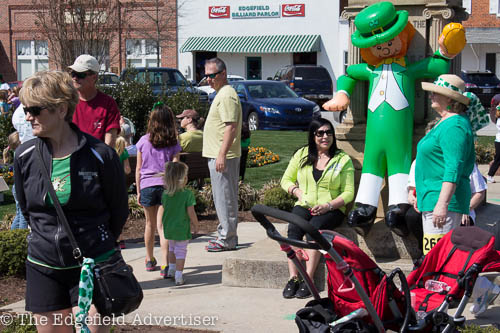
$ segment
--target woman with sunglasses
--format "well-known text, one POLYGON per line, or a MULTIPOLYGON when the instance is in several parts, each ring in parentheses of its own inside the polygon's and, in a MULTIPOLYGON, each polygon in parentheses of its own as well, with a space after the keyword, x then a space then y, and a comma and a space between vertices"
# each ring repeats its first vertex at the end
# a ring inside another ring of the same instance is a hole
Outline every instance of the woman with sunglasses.
POLYGON ((153 107, 149 117, 146 135, 142 136, 136 145, 137 149, 136 176, 137 200, 140 205, 144 207, 146 222, 144 235, 146 251, 145 265, 147 271, 153 271, 156 269, 157 261, 153 255, 154 246, 155 230, 158 230, 162 255, 161 276, 166 279, 168 250, 168 243, 164 236, 163 229, 161 212, 159 209, 161 206, 161 200, 164 188, 163 175, 165 163, 171 161, 175 162, 179 161, 179 155, 181 148, 178 142, 177 137, 176 125, 174 116, 170 108, 162 102, 157 102, 153 107))
MULTIPOLYGON (((291 212, 309 221, 315 228, 323 230, 333 230, 343 222, 346 212, 346 205, 354 199, 354 168, 350 157, 344 152, 337 148, 334 129, 330 121, 320 118, 311 122, 309 127, 308 144, 296 152, 290 161, 281 181, 282 188, 289 193, 297 198, 295 205, 291 212)), ((283 292, 283 298, 306 298, 312 296, 305 283, 298 275, 298 271, 293 262, 289 260, 289 268, 290 278, 283 292)), ((313 278, 321 254, 315 250, 305 250, 310 259, 306 263, 306 270, 309 277, 313 278)), ((288 238, 302 240, 304 231, 292 224, 288 225, 288 238)))
MULTIPOLYGON (((36 138, 25 142, 17 149, 14 163, 16 195, 22 212, 31 229, 28 239, 28 255, 26 263, 26 310, 33 312, 36 320, 38 332, 73 332, 71 313, 79 311, 79 285, 81 270, 79 263, 73 256, 72 246, 55 210, 52 198, 48 193, 49 187, 42 177, 43 163, 48 171, 50 179, 76 241, 85 258, 92 258, 97 262, 107 260, 115 251, 115 245, 128 216, 128 201, 123 170, 117 155, 113 149, 99 140, 81 131, 71 120, 78 100, 78 94, 68 73, 57 71, 37 72, 25 81, 19 97, 36 138)), ((108 331, 103 327, 90 325, 97 310, 92 305, 88 322, 91 332, 108 331)))

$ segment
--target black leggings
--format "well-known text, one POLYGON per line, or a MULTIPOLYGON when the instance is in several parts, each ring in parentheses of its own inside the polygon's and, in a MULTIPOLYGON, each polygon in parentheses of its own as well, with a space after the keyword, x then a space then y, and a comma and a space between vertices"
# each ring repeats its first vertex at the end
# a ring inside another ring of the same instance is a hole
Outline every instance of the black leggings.
POLYGON ((420 251, 423 251, 423 231, 422 218, 422 214, 417 212, 412 205, 407 211, 405 217, 406 223, 409 230, 416 237, 418 245, 420 251))
POLYGON ((493 177, 497 171, 500 165, 500 142, 496 142, 495 140, 495 157, 493 162, 489 170, 488 175, 489 176, 493 177))
MULTIPOLYGON (((333 230, 340 225, 343 221, 345 217, 344 213, 337 209, 326 213, 321 215, 311 215, 310 211, 304 207, 298 206, 294 206, 292 213, 301 217, 306 220, 315 227, 320 230, 333 230)), ((302 229, 297 226, 293 224, 289 223, 288 230, 288 238, 296 240, 302 240, 305 233, 302 229)), ((308 241, 312 241, 313 240, 309 235, 305 235, 308 241)))

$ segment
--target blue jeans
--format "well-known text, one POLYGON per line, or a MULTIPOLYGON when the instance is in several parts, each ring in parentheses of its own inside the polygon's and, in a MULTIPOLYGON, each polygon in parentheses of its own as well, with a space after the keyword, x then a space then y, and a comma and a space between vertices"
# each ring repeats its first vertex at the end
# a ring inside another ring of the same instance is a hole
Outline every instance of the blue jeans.
POLYGON ((12 223, 11 228, 12 230, 17 229, 26 229, 28 228, 28 224, 21 211, 18 201, 16 197, 15 186, 13 185, 12 189, 12 193, 14 197, 16 206, 16 215, 12 223))

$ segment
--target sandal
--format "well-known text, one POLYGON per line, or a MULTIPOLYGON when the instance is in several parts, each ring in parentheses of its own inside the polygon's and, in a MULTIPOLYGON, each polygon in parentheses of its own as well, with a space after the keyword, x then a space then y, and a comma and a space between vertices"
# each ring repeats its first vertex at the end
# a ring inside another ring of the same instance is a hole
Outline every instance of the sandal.
POLYGON ((229 248, 224 246, 219 243, 214 241, 215 242, 209 242, 207 246, 205 247, 206 251, 211 252, 218 252, 235 250, 235 248, 229 248))

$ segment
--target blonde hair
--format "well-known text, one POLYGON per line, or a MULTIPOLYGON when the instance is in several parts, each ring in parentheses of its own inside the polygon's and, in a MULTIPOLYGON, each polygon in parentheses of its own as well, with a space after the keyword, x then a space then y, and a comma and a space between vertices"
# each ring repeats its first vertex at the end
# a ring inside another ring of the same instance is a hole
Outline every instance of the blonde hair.
POLYGON ((16 130, 8 136, 8 145, 3 151, 3 160, 4 164, 8 164, 12 161, 11 160, 9 152, 11 151, 13 152, 20 144, 19 134, 16 130))
POLYGON ((126 140, 122 136, 118 136, 116 139, 115 144, 115 149, 119 157, 122 153, 123 153, 127 144, 126 140))
POLYGON ((180 190, 184 188, 185 184, 185 179, 187 175, 188 171, 188 167, 185 163, 181 162, 168 162, 165 164, 164 181, 164 186, 166 194, 171 195, 180 190))
POLYGON ((19 97, 22 104, 26 106, 41 106, 45 107, 51 111, 56 107, 63 105, 67 106, 67 113, 65 119, 68 123, 72 121, 74 111, 79 101, 78 91, 74 88, 71 76, 67 73, 62 71, 42 71, 34 74, 25 81, 19 93, 19 97))

